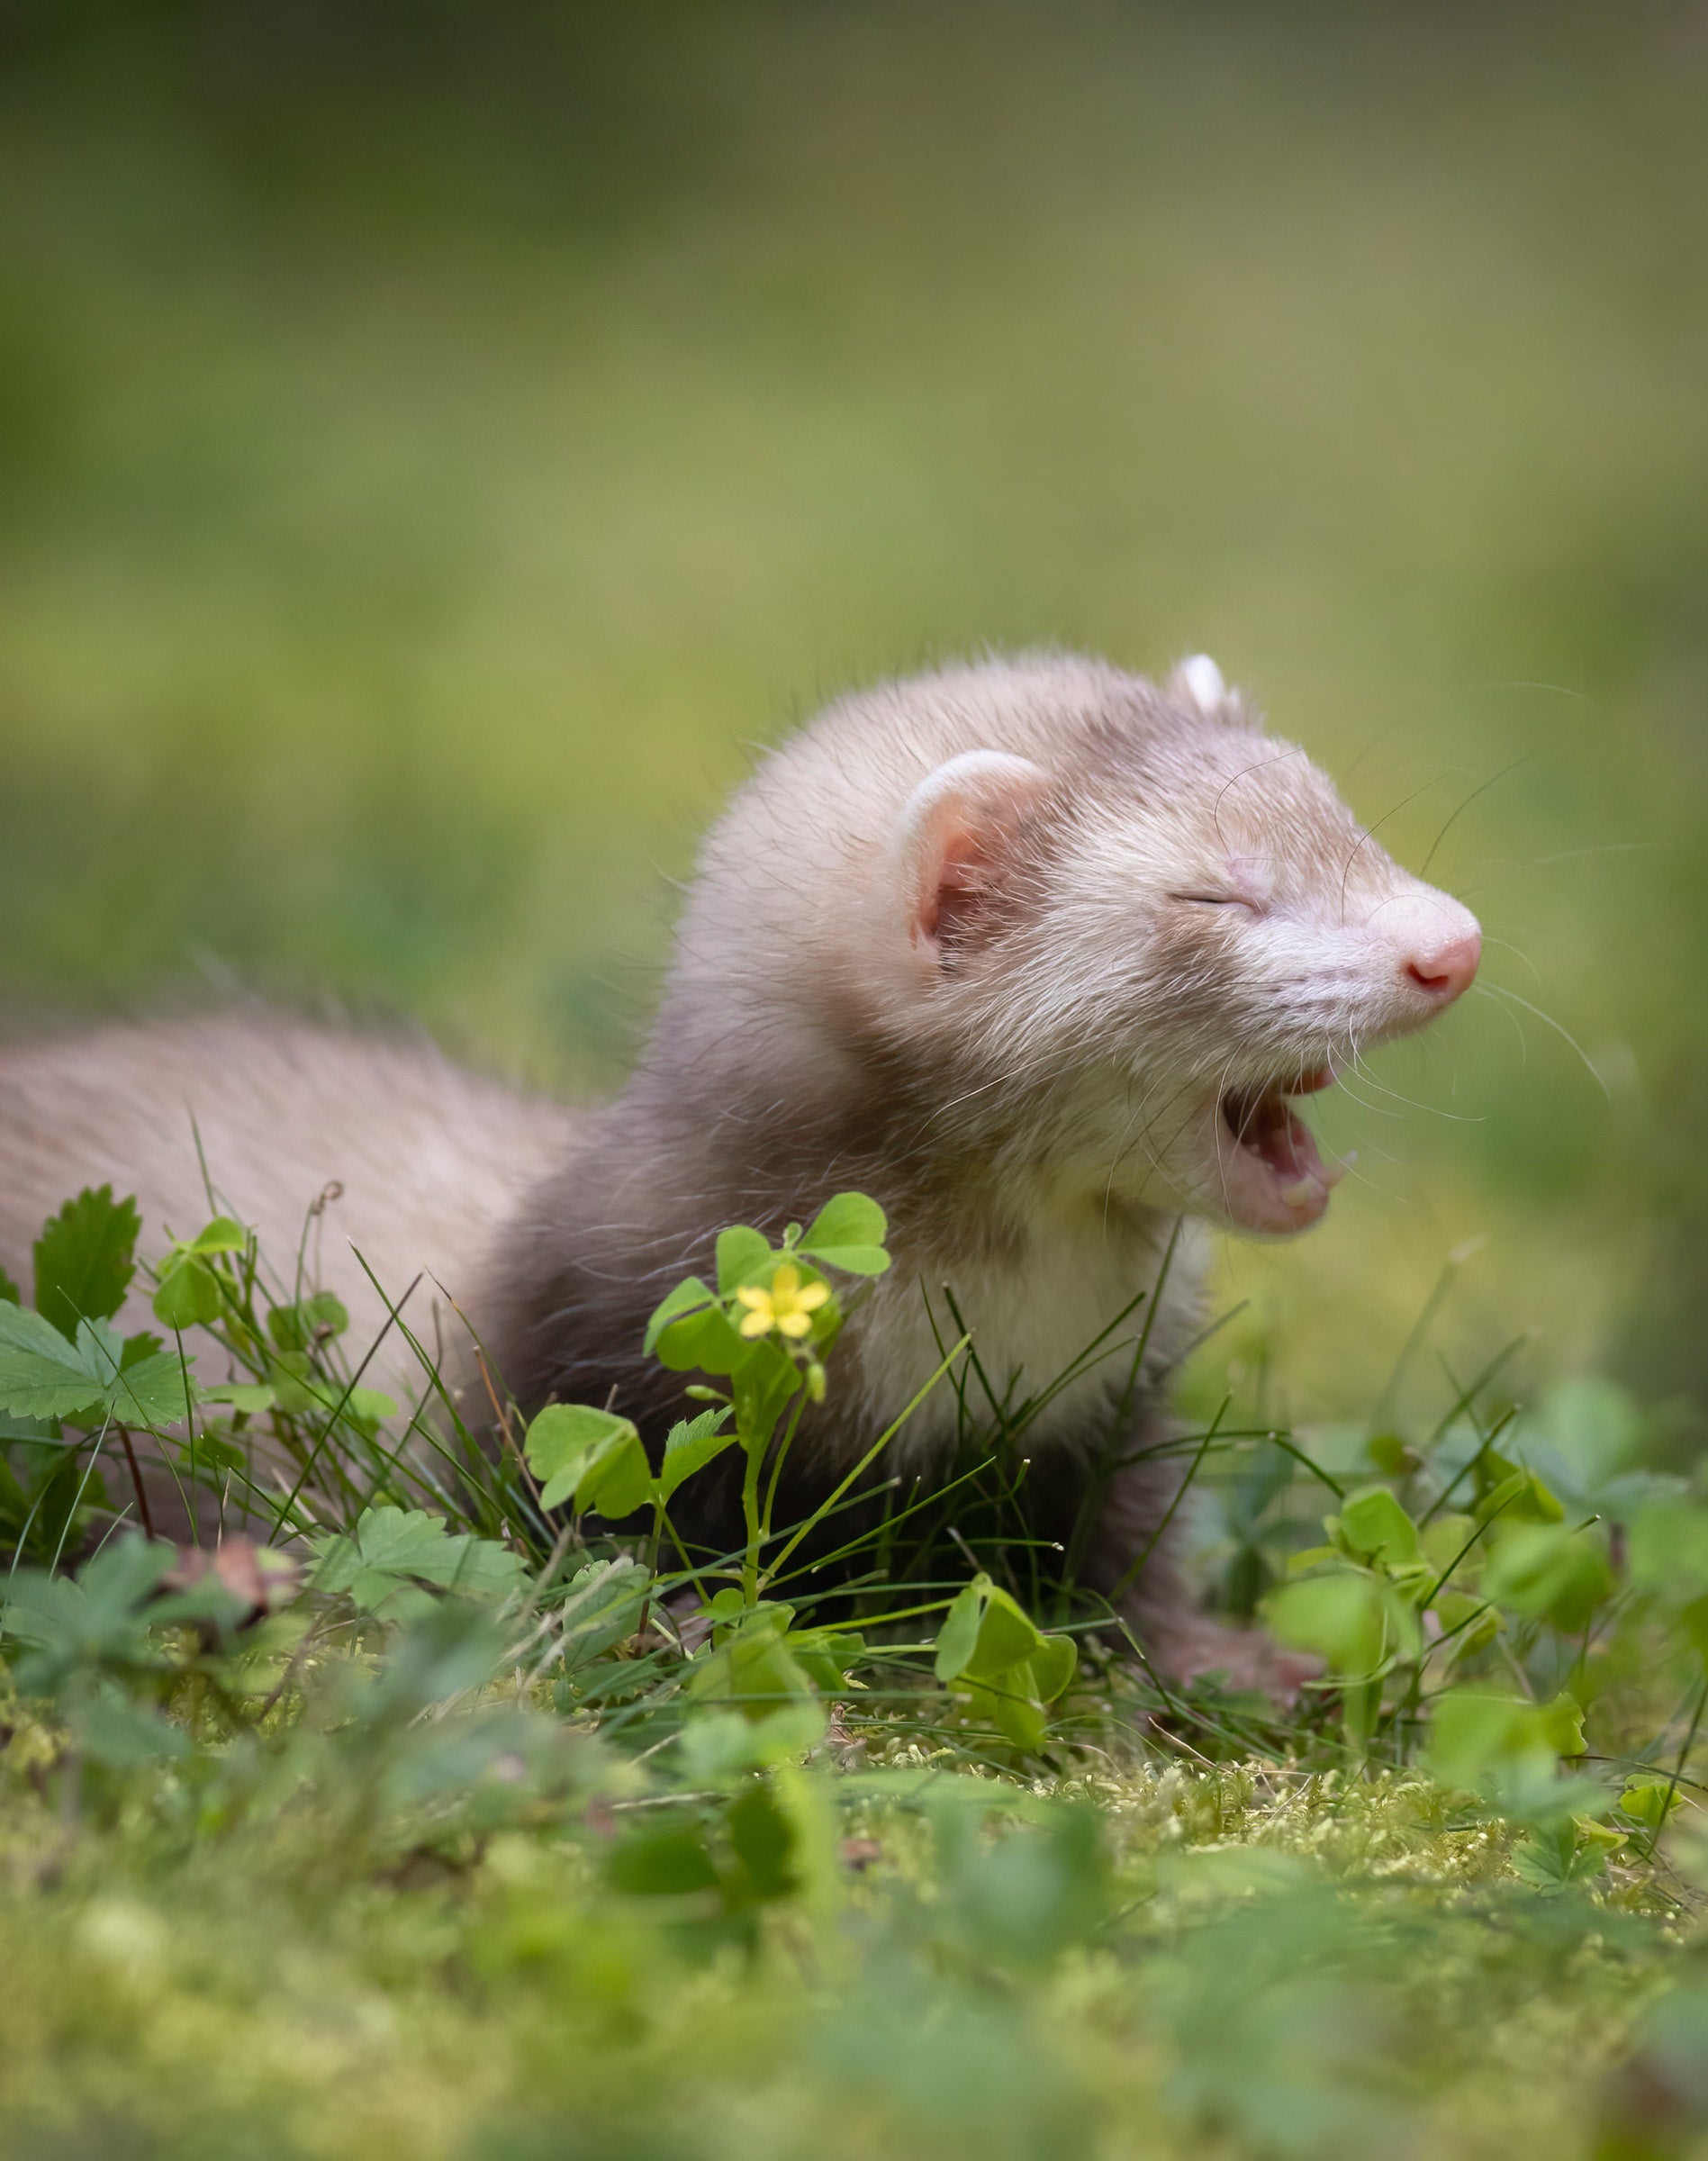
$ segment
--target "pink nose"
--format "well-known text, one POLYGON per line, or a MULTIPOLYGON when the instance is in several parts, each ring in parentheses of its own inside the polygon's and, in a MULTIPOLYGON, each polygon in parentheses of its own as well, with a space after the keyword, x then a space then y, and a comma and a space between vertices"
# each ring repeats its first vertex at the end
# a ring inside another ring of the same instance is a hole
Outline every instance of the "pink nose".
POLYGON ((1472 983, 1480 963, 1481 935, 1474 929, 1446 943, 1413 952, 1403 963, 1405 975, 1440 1008, 1455 1001, 1472 983))

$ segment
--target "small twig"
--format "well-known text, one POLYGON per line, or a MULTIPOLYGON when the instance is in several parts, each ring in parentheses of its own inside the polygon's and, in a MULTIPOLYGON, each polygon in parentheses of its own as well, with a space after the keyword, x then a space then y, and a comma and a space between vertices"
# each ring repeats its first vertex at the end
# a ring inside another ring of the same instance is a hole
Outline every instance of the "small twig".
POLYGON ((146 1491, 129 1429, 121 1422, 117 1428, 129 1468, 140 1518, 146 1534, 151 1542, 157 1535, 146 1491))

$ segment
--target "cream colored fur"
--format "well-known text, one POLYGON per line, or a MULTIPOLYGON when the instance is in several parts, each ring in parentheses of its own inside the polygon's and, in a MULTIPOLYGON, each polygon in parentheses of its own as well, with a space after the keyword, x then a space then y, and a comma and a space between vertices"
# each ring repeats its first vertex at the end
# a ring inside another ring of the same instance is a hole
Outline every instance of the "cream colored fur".
MULTIPOLYGON (((1235 1651, 1193 1621, 1163 1528, 1174 1513, 1162 1388, 1197 1320, 1201 1224, 1287 1234, 1321 1215, 1333 1173, 1262 1153, 1261 1117, 1315 1070, 1432 1019, 1475 969, 1474 918, 1388 858, 1297 747, 1267 737, 1206 657, 1186 663, 1163 690, 1095 661, 1050 655, 953 668, 843 700, 764 761, 705 842, 650 1047, 621 1098, 584 1119, 459 1072, 429 1049, 277 1023, 217 1021, 102 1031, 0 1053, 0 1260, 21 1277, 41 1216, 85 1182, 137 1191, 151 1231, 193 1232, 210 1211, 193 1142, 193 1113, 220 1206, 258 1229, 276 1267, 293 1265, 310 1204, 333 1180, 344 1189, 313 1225, 309 1271, 348 1301, 360 1347, 384 1319, 350 1247, 395 1294, 424 1271, 469 1308, 520 1401, 615 1401, 655 1446, 684 1405, 682 1381, 641 1354, 647 1312, 683 1273, 709 1271, 715 1231, 740 1220, 776 1232, 843 1187, 869 1190, 888 1210, 898 1265, 852 1315, 829 1402, 805 1423, 790 1471, 802 1511, 897 1417, 937 1362, 952 1284, 995 1391, 1035 1394, 1141 1293, 1149 1293, 1175 1223, 1188 1221, 1136 1392, 1122 1386, 1146 1305, 1119 1334, 1126 1348, 1062 1395, 1028 1434, 1040 1503, 1066 1527, 1088 1495, 1099 1524, 1087 1563, 1109 1586, 1148 1556, 1127 1611, 1177 1671, 1215 1662, 1276 1677, 1261 1640, 1235 1651)), ((896 1468, 936 1476, 953 1440, 953 1397, 943 1389, 909 1429, 896 1468)), ((739 1513, 718 1468, 681 1496, 704 1547, 727 1551, 739 1513)))
MULTIPOLYGON (((576 1130, 574 1113, 464 1072, 424 1042, 348 1035, 278 1020, 211 1019, 93 1030, 0 1049, 0 1264, 27 1288, 32 1242, 46 1216, 81 1187, 111 1184, 118 1195, 135 1193, 144 1223, 143 1254, 158 1257, 169 1235, 192 1236, 212 1214, 228 1212, 260 1234, 260 1251, 285 1294, 301 1250, 307 1279, 335 1291, 349 1307, 357 1354, 379 1334, 386 1311, 357 1253, 393 1300, 422 1277, 406 1312, 418 1333, 430 1339, 438 1285, 462 1304, 498 1228, 529 1184, 559 1160, 576 1130)), ((140 1282, 124 1316, 128 1325, 152 1325, 140 1282)), ((382 1362, 393 1376, 411 1366, 400 1347, 382 1362)))

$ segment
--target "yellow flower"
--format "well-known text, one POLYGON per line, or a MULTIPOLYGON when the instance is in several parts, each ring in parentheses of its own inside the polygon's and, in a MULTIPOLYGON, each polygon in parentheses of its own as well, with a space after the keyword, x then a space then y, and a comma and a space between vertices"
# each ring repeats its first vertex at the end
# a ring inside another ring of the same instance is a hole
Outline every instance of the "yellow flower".
POLYGON ((744 1286, 737 1289, 737 1298, 748 1309, 739 1324, 742 1336, 755 1339, 774 1331, 786 1337, 798 1339, 809 1334, 812 1314, 828 1299, 828 1287, 819 1281, 803 1284, 798 1268, 786 1261, 776 1269, 769 1287, 744 1286))

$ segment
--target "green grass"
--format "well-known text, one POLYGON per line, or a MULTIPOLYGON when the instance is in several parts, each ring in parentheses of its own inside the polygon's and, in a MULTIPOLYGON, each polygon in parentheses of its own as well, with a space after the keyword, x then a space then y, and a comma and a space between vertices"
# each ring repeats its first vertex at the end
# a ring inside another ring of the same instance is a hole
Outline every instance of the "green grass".
MULTIPOLYGON (((1486 921, 1490 990, 1324 1114, 1361 1169, 1312 1241, 1224 1257, 1228 1323, 1185 1378, 1188 1425, 1284 1434, 1343 1487, 1387 1486, 1411 1518, 1485 1445, 1516 1451, 1568 1505, 1566 1537, 1613 1571, 1582 1636, 1509 1547, 1501 1636, 1466 1671, 1586 1708, 1586 1761, 1539 1769, 1534 1735, 1445 1747, 1429 1655, 1396 1665, 1362 1732, 1323 1694, 1289 1721, 1209 1688, 1170 1692, 1091 1650, 1028 1754, 933 1677, 935 1614, 876 1629, 831 1741, 753 1769, 719 1766, 668 1645, 610 1643, 517 1685, 509 1579, 559 1616, 599 1542, 562 1554, 511 1484, 391 1490, 445 1513, 492 1582, 473 1619, 411 1576, 303 1593, 258 1627, 119 1618, 46 1674, 12 1632, 0 1726, 0 2149, 23 2156, 700 2156, 1551 2155, 1639 2161, 1704 2150, 1699 1615, 1701 1555, 1634 1531, 1647 1499, 1695 1524, 1700 1489, 1641 1483, 1688 1464, 1704 1371, 1703 685, 1708 415, 1700 40, 1676 10, 934 6, 299 11, 290 22, 90 5, 14 12, 0 92, 0 1029, 232 994, 420 1016, 469 1057, 576 1090, 612 1084, 646 1017, 677 876, 746 754, 843 684, 984 645, 1084 644, 1145 670, 1205 646, 1330 768, 1400 856, 1464 893, 1486 921), (1643 1776, 1685 1796, 1664 1834, 1619 1800, 1643 1776), (1452 1406, 1512 1338, 1535 1332, 1466 1406, 1452 1406), (1388 1379, 1443 1268, 1431 1325, 1388 1379)), ((1265 1441, 1206 1453, 1197 1564, 1235 1613, 1277 1590, 1334 1496, 1265 1441)), ((321 1402, 283 1406, 323 1533, 358 1526, 384 1427, 342 1417, 336 1340, 321 1402)), ((87 1457, 49 1436, 6 1444, 5 1535, 62 1573, 87 1457)), ((990 1475, 967 1520, 978 1559, 1031 1601, 1033 1557, 990 1475)), ((916 1551, 908 1603, 953 1596, 969 1559, 916 1551)), ((1341 1554, 1312 1574, 1388 1597, 1394 1569, 1341 1554)))
MULTIPOLYGON (((223 1220, 150 1265, 168 1346, 102 1333, 134 1278, 134 1212, 88 1194, 43 1230, 29 1306, 0 1302, 0 2150, 11 2156, 421 2156, 506 2161, 551 2154, 1086 2155, 1497 2155, 1515 2141, 1586 2161, 1697 2153, 1708 2140, 1705 1817, 1708 1510, 1681 1479, 1644 1467, 1657 1442, 1639 1406, 1611 1384, 1562 1383, 1525 1404, 1492 1370, 1453 1386, 1427 1426, 1390 1417, 1291 1433, 1221 1408, 1178 1447, 1199 1485, 1201 1557, 1227 1605, 1324 1658, 1324 1679, 1288 1709, 1218 1682, 1169 1683, 1029 1523, 1017 1424, 965 1426, 953 1503, 892 1486, 883 1524, 849 1526, 849 1578, 791 1568, 800 1527, 771 1519, 766 1475, 818 1359, 835 1390, 836 1308, 883 1260, 878 1211, 849 1196, 807 1229, 788 1266, 835 1252, 809 1338, 743 1340, 721 1318, 782 1261, 752 1232, 723 1243, 718 1288, 661 1307, 657 1355, 730 1394, 755 1498, 744 1550, 682 1549, 626 1421, 552 1406, 493 1456, 465 1437, 449 1403, 409 1442, 394 1406, 358 1389, 337 1301, 272 1298, 252 1242, 223 1220), (126 1460, 154 1445, 230 1518, 218 1551, 149 1544, 126 1460), (175 1325, 203 1325, 189 1428, 175 1325)), ((939 1383, 974 1401, 962 1342, 939 1383)))

